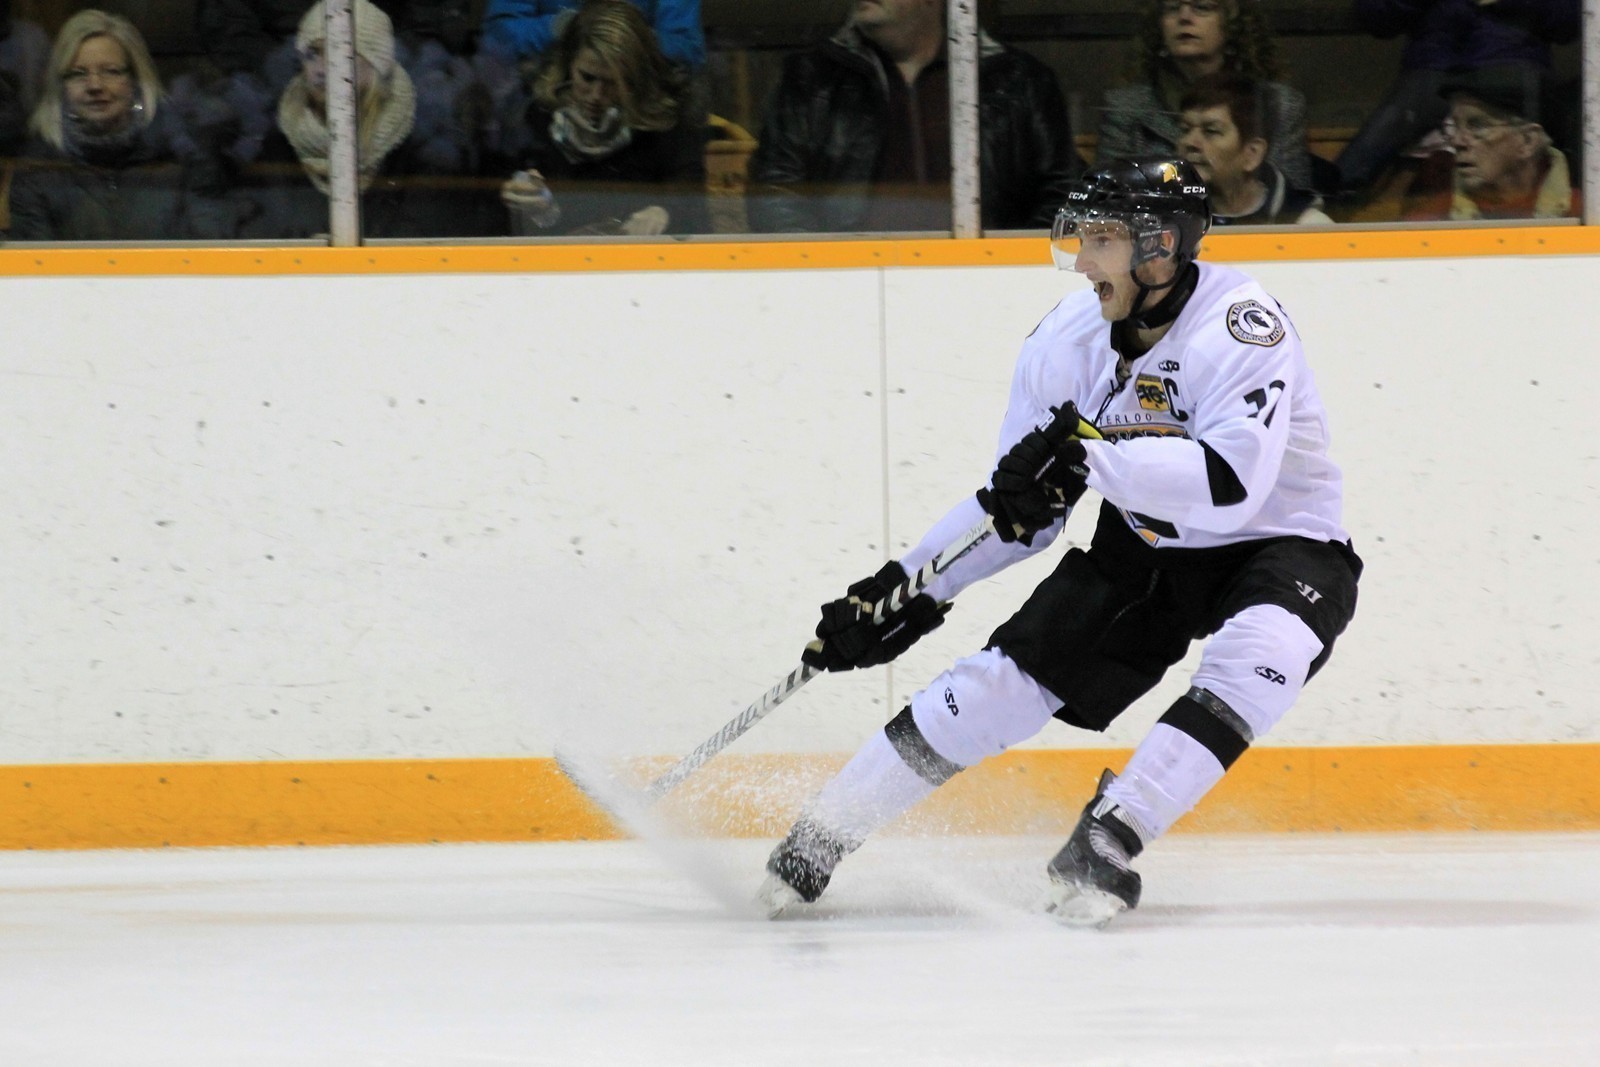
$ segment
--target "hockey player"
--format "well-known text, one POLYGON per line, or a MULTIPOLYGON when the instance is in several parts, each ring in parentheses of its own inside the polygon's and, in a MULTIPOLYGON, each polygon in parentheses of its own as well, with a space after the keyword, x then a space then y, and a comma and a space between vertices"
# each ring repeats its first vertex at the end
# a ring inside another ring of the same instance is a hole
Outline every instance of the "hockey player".
POLYGON ((1065 297, 1025 341, 1016 367, 991 482, 936 523, 915 548, 827 605, 804 659, 814 667, 840 672, 889 662, 938 625, 961 589, 1049 546, 1087 487, 1104 498, 1089 550, 1072 549, 982 650, 957 662, 920 692, 819 792, 769 859, 761 896, 772 913, 819 898, 840 860, 876 830, 964 769, 1038 733, 1052 717, 1098 732, 1155 685, 1195 639, 1207 638, 1191 683, 1144 737, 1120 776, 1106 772, 1068 841, 1047 865, 1052 912, 1071 924, 1101 925, 1139 901, 1142 881, 1130 863, 1214 786, 1254 739, 1265 735, 1291 707, 1353 615, 1361 564, 1341 524, 1342 474, 1327 455, 1328 423, 1297 333, 1280 305, 1245 273, 1194 259, 1209 224, 1205 185, 1189 162, 1162 158, 1113 162, 1078 181, 1055 221, 1051 244, 1058 265, 1087 276, 1092 289, 1065 297), (987 511, 997 532, 944 571, 918 596, 874 622, 872 607, 987 511))

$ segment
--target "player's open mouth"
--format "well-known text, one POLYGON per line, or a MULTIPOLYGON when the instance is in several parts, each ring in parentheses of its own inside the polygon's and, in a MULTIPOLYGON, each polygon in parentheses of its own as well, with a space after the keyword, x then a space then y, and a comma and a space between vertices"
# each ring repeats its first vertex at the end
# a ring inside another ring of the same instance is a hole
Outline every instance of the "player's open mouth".
POLYGON ((1114 288, 1109 281, 1099 281, 1093 283, 1095 291, 1099 300, 1103 303, 1109 300, 1113 296, 1114 288))

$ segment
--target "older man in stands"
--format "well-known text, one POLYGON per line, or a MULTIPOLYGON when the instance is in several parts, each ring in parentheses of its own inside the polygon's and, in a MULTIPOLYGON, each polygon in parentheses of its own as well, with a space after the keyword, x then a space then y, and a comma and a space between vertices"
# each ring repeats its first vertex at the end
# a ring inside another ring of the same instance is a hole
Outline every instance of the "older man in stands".
POLYGON ((1538 79, 1515 71, 1510 76, 1484 70, 1446 82, 1441 91, 1451 106, 1442 131, 1451 149, 1426 162, 1405 203, 1404 217, 1409 220, 1447 219, 1453 221, 1562 218, 1579 214, 1567 159, 1538 121, 1542 88, 1538 79), (1448 164, 1449 178, 1442 177, 1448 164))
MULTIPOLYGON (((950 185, 949 81, 945 50, 945 0, 856 0, 848 23, 825 42, 787 58, 751 164, 748 203, 753 229, 771 232, 828 232, 948 230, 951 224, 950 185)), ((1052 71, 1038 60, 1000 43, 981 33, 979 66, 981 222, 989 230, 1048 227, 1066 195, 1065 185, 1081 171, 1062 94, 1052 71)))

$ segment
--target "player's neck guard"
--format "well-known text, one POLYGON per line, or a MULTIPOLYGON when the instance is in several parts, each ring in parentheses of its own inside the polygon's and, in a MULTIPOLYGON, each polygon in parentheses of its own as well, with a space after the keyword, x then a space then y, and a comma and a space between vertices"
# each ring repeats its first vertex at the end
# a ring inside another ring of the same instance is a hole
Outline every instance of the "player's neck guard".
POLYGON ((1149 293, 1162 289, 1168 290, 1160 300, 1142 311, 1135 310, 1125 319, 1131 326, 1143 330, 1160 328, 1173 322, 1181 312, 1197 286, 1199 271, 1194 261, 1190 260, 1183 265, 1172 281, 1158 286, 1146 285, 1133 275, 1139 290, 1134 305, 1136 309, 1142 305, 1149 293))

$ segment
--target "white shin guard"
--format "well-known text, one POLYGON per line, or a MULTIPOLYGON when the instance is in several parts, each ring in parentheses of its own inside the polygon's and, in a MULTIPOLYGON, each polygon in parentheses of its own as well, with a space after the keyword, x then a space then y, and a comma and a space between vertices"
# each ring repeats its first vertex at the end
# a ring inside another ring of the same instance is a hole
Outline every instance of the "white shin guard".
POLYGON ((874 733, 856 754, 807 806, 807 815, 852 847, 857 846, 871 834, 932 793, 936 787, 912 770, 883 730, 874 733))
POLYGON ((958 661, 912 698, 911 709, 918 729, 934 751, 954 764, 972 766, 1040 733, 1062 703, 998 649, 986 649, 958 661))
POLYGON ((1246 609, 1229 619, 1207 643, 1189 695, 1177 702, 1139 745, 1122 774, 1107 790, 1106 797, 1124 809, 1146 846, 1197 804, 1252 741, 1268 732, 1294 704, 1323 645, 1304 622, 1279 606, 1257 605, 1246 609))
POLYGON ((962 659, 912 698, 909 716, 904 712, 870 739, 807 807, 807 815, 854 846, 916 804, 955 773, 1038 733, 1061 704, 1003 654, 992 648, 962 659))
POLYGON ((1253 737, 1265 736, 1296 701, 1307 680, 1311 664, 1323 652, 1323 644, 1302 620, 1276 605, 1258 605, 1245 609, 1231 618, 1207 642, 1191 684, 1214 694, 1246 722, 1253 737))
POLYGON ((1105 797, 1125 812, 1124 821, 1133 828, 1145 845, 1159 837, 1179 818, 1190 810, 1224 776, 1225 768, 1212 751, 1187 733, 1159 721, 1140 744, 1124 770, 1107 788, 1105 797))

